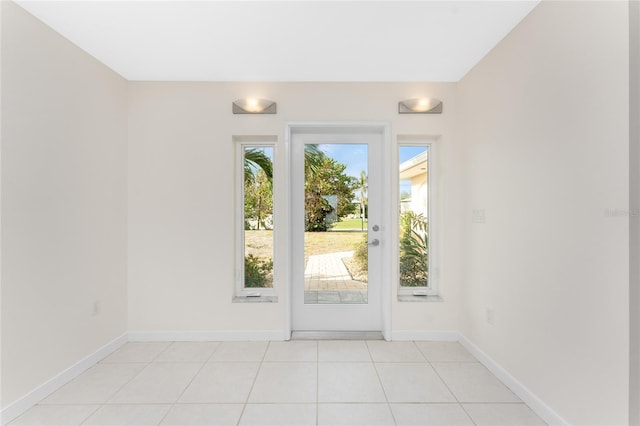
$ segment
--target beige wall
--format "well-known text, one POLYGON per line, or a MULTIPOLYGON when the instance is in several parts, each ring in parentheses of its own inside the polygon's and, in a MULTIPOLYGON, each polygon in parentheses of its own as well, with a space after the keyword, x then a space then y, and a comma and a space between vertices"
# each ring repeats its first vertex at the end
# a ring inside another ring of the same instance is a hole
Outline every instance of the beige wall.
MULTIPOLYGON (((234 197, 233 180, 234 172, 232 135, 274 135, 281 155, 286 123, 292 121, 374 120, 391 122, 394 141, 397 134, 442 135, 440 170, 445 192, 457 193, 457 148, 453 137, 455 109, 455 84, 418 83, 174 83, 132 82, 129 89, 129 324, 131 331, 220 330, 281 330, 285 329, 286 287, 281 284, 279 304, 250 304, 232 303, 234 280, 234 197), (397 101, 422 95, 436 96, 444 101, 445 114, 432 116, 397 115, 397 101), (261 116, 231 115, 231 104, 236 98, 262 97, 278 101, 278 114, 261 116)), ((447 260, 442 266, 444 303, 393 303, 392 325, 395 330, 455 330, 458 326, 459 301, 457 251, 457 230, 447 221, 443 219, 443 259, 447 260)), ((455 218, 459 213, 453 198, 443 200, 444 218, 455 218)), ((280 229, 283 244, 287 238, 286 222, 280 229)), ((283 156, 275 160, 283 167, 283 156)))
POLYGON ((2 331, 2 407, 6 406, 101 347, 126 331, 126 81, 67 41, 13 3, 2 0, 2 169, 2 331), (91 317, 93 301, 100 301, 101 313, 91 317))
POLYGON ((458 99, 461 140, 464 158, 466 210, 469 217, 464 230, 464 311, 468 316, 463 333, 571 424, 626 424, 628 413, 629 338, 628 291, 628 221, 625 212, 609 218, 605 213, 608 209, 628 210, 628 19, 626 2, 543 2, 459 83, 458 99), (486 209, 486 224, 470 224, 472 208, 486 209), (485 307, 494 308, 495 326, 485 322, 485 307))

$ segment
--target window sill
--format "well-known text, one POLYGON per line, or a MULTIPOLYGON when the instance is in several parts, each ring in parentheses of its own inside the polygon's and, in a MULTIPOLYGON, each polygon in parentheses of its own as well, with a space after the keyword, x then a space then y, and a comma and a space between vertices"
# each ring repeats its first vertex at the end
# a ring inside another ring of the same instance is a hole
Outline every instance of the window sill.
POLYGON ((234 296, 232 300, 233 303, 278 303, 278 296, 255 296, 251 297, 243 296, 234 296))
POLYGON ((410 294, 399 294, 397 297, 398 302, 426 303, 437 302, 442 302, 444 301, 441 296, 437 295, 417 296, 410 294))

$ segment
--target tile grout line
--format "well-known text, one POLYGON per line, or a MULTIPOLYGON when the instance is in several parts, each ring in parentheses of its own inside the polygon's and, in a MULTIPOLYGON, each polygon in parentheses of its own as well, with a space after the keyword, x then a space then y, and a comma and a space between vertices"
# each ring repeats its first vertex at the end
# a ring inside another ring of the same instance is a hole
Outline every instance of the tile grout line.
MULTIPOLYGON (((177 342, 168 342, 166 347, 150 357, 151 361, 144 362, 104 363, 100 362, 96 365, 140 365, 141 369, 99 402, 95 403, 89 403, 37 404, 43 406, 71 406, 75 405, 96 406, 87 414, 82 416, 78 424, 85 425, 89 424, 91 418, 102 409, 116 405, 131 406, 141 405, 160 406, 169 407, 157 424, 162 424, 173 410, 181 405, 180 399, 206 366, 211 363, 215 355, 221 348, 220 341, 211 351, 204 362, 174 361, 159 361, 163 354, 169 352, 177 342), (110 404, 118 393, 154 364, 162 364, 165 363, 203 364, 196 370, 194 375, 173 403, 153 402, 138 403, 132 402, 114 403, 110 404)), ((438 378, 453 397, 455 401, 447 402, 424 402, 404 403, 414 405, 445 404, 460 407, 473 426, 477 424, 466 409, 463 404, 436 368, 435 363, 443 367, 447 364, 455 363, 464 364, 480 364, 479 362, 469 361, 438 361, 441 356, 432 354, 427 346, 424 352, 419 345, 420 341, 411 341, 413 347, 417 348, 421 359, 432 368, 438 378), (434 357, 434 361, 429 360, 434 357)), ((248 406, 251 395, 257 382, 257 378, 263 366, 273 362, 265 360, 270 350, 271 342, 267 342, 264 348, 262 356, 258 361, 258 367, 249 391, 244 402, 233 403, 237 406, 242 406, 236 425, 240 424, 248 406)), ((364 340, 369 362, 371 362, 385 397, 386 404, 389 410, 394 423, 399 424, 392 408, 394 404, 390 401, 380 375, 370 347, 367 340, 364 340)), ((320 340, 314 340, 316 347, 316 372, 315 425, 319 426, 319 394, 320 340)), ((484 401, 480 400, 463 403, 469 405, 480 405, 495 404, 513 406, 524 406, 530 408, 524 401, 484 401)), ((342 360, 325 361, 326 364, 337 363, 349 364, 342 360)), ((277 405, 285 402, 273 402, 271 403, 256 403, 264 405, 277 405)), ((364 402, 341 403, 339 404, 356 405, 364 402)), ((208 405, 211 403, 193 403, 192 405, 208 405)), ((402 360, 391 364, 406 364, 402 360)), ((351 363, 360 363, 363 361, 351 361, 351 363)), ((221 401, 213 404, 226 404, 221 401)), ((305 402, 287 404, 305 404, 305 402)), ((199 353, 206 356, 206 352, 199 353)), ((293 361, 279 361, 283 363, 293 361)), ((306 363, 306 361, 297 361, 301 363, 306 363)), ((499 383, 505 384, 498 379, 499 383)))
MULTIPOLYGON (((165 352, 171 347, 175 344, 175 341, 169 344, 165 349, 156 355, 149 364, 150 365, 157 359, 159 358, 161 354, 165 352)), ((162 423, 168 415, 172 410, 175 405, 175 401, 174 401, 164 415, 160 420, 157 425, 161 425, 162 423)), ((177 397, 176 401, 178 400, 190 385, 201 369, 202 368, 202 366, 183 390, 179 396, 177 397)))
POLYGON ((394 414, 386 391, 375 362, 372 355, 367 341, 365 339, 365 344, 367 348, 368 353, 375 372, 380 384, 382 390, 385 397, 386 403, 394 423, 396 425, 398 424, 394 414))
MULTIPOLYGON (((476 401, 458 402, 459 404, 463 410, 475 425, 476 424, 470 414, 468 413, 463 404, 472 405, 506 404, 511 404, 516 405, 520 404, 530 408, 528 404, 520 399, 506 384, 491 372, 490 371, 491 376, 495 378, 498 382, 504 386, 520 400, 518 401, 476 401)), ((472 355, 474 359, 473 361, 465 360, 459 360, 445 361, 447 360, 433 361, 439 364, 475 364, 487 368, 483 364, 472 355)), ((440 375, 434 366, 431 365, 438 376, 451 392, 456 400, 458 400, 457 396, 450 390, 448 385, 440 375)), ((431 364, 431 361, 427 361, 431 364)))
POLYGON ((474 425, 476 425, 476 423, 470 415, 466 410, 458 398, 438 372, 436 368, 434 367, 432 363, 427 357, 420 349, 416 342, 412 341, 418 350, 422 355, 434 372, 454 398, 458 406, 462 409, 465 414, 474 425))
POLYGON ((79 424, 79 425, 83 425, 95 414, 101 409, 102 405, 98 404, 97 408, 94 410, 82 420, 79 424))
MULTIPOLYGON (((89 416, 83 420, 80 424, 83 425, 94 415, 101 409, 108 406, 113 404, 108 404, 121 390, 146 370, 157 357, 171 346, 169 343, 165 349, 161 351, 154 357, 148 362, 135 363, 131 362, 127 363, 112 363, 106 362, 105 365, 110 364, 146 364, 139 372, 135 374, 128 380, 124 383, 101 403, 100 403, 98 408, 89 416)), ((127 342, 127 344, 123 345, 118 351, 130 344, 136 342, 127 342)), ((104 359, 100 361, 97 365, 102 364, 104 360, 109 357, 105 357, 104 359)))
MULTIPOLYGON (((188 388, 192 385, 196 378, 204 368, 212 357, 214 353, 215 353, 219 346, 219 344, 212 352, 206 360, 205 360, 189 382, 171 405, 169 409, 162 418, 158 424, 161 425, 167 417, 179 402, 180 399, 184 394, 188 388)), ((156 359, 163 353, 176 343, 174 340, 164 351, 162 351, 154 360, 156 359)))
POLYGON ((239 425, 246 410, 247 404, 248 406, 249 399, 253 391, 254 387, 263 365, 265 359, 271 345, 271 341, 268 341, 265 349, 259 362, 258 368, 257 370, 250 389, 245 400, 244 404, 237 422, 236 425, 237 426, 239 425))
MULTIPOLYGON (((90 418, 103 408, 112 405, 107 403, 111 400, 126 386, 130 383, 152 364, 152 362, 171 346, 171 343, 148 362, 104 362, 111 354, 98 362, 94 367, 101 364, 106 365, 142 364, 146 364, 142 369, 125 382, 102 402, 97 404, 79 404, 82 405, 97 405, 98 407, 90 414, 80 422, 80 425, 85 425, 90 418)), ((118 351, 131 343, 136 343, 134 342, 128 342, 117 350, 118 351)), ((80 405, 78 404, 53 404, 56 405, 80 405)))

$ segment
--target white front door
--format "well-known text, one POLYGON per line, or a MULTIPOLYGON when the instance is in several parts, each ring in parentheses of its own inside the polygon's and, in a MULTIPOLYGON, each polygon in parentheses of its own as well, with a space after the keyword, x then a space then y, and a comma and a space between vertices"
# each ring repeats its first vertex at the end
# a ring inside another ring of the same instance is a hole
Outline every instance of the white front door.
POLYGON ((382 331, 382 249, 385 243, 383 204, 382 178, 383 164, 382 154, 385 137, 384 127, 360 125, 293 126, 290 133, 291 165, 291 266, 291 327, 293 331, 382 331))

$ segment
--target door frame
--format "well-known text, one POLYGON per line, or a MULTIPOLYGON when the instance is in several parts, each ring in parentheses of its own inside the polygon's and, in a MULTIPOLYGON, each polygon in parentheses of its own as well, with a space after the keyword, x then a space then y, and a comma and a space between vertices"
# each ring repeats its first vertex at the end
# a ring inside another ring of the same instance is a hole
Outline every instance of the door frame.
MULTIPOLYGON (((391 198, 392 165, 391 160, 393 146, 391 136, 391 126, 389 122, 371 121, 304 121, 286 123, 284 147, 286 161, 287 202, 286 210, 288 229, 292 229, 292 220, 291 209, 293 205, 293 196, 290 183, 291 173, 291 167, 292 137, 297 132, 310 131, 314 129, 333 130, 337 133, 345 129, 351 130, 362 129, 364 133, 376 132, 382 134, 382 145, 381 149, 382 159, 382 184, 380 189, 381 201, 382 206, 393 206, 391 198)), ((391 309, 392 305, 391 270, 391 244, 383 244, 390 241, 391 231, 391 210, 383 208, 381 212, 381 238, 383 242, 380 247, 382 259, 389 259, 382 262, 381 275, 380 302, 382 335, 386 340, 390 340, 391 334, 391 309)), ((292 329, 293 279, 292 266, 287 266, 286 271, 284 294, 285 303, 284 340, 290 340, 292 329)), ((294 232, 287 231, 287 258, 291 259, 294 232)))

